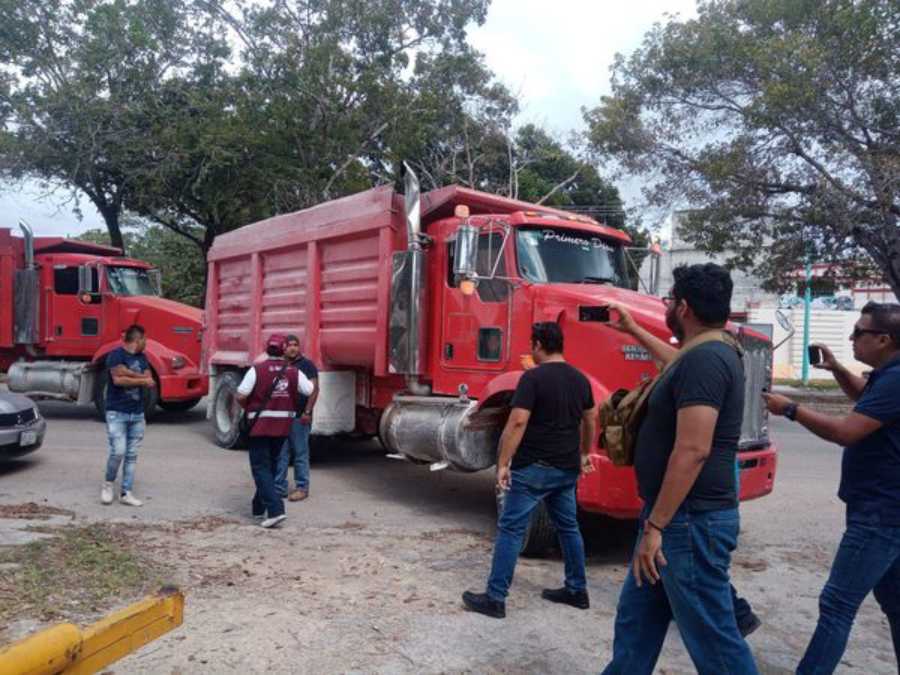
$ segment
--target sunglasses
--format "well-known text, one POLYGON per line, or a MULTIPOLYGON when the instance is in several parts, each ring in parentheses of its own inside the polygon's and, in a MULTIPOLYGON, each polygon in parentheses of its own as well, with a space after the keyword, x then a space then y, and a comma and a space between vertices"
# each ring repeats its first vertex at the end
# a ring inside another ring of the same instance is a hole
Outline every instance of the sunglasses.
POLYGON ((860 338, 863 334, 880 335, 887 335, 888 333, 884 331, 875 330, 871 329, 862 329, 854 327, 853 331, 850 335, 850 340, 854 341, 860 338))

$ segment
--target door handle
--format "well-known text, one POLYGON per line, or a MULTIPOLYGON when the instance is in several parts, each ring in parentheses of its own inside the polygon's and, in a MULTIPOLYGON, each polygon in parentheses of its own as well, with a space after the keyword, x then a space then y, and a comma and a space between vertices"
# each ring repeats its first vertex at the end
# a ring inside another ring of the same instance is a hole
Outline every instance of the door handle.
POLYGON ((453 344, 451 343, 445 343, 444 350, 444 356, 446 360, 452 360, 454 351, 453 344))

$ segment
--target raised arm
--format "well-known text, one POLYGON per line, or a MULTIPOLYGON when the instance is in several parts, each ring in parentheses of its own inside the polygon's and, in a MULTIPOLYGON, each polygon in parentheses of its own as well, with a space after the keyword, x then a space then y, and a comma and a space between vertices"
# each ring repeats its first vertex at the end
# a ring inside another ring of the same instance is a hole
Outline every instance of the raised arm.
POLYGON ((678 352, 677 348, 656 336, 638 324, 624 306, 618 303, 611 302, 607 307, 618 316, 618 320, 610 322, 610 326, 630 335, 639 341, 643 347, 649 351, 653 358, 664 366, 674 359, 678 352))

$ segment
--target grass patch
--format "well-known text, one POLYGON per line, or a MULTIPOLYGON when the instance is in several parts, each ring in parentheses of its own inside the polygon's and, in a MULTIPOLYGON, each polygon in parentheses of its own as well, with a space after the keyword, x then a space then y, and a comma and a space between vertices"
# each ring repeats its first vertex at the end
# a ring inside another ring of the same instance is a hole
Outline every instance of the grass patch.
POLYGON ((834 391, 840 389, 839 385, 833 380, 810 380, 808 384, 804 385, 801 379, 781 379, 777 378, 773 381, 775 385, 788 386, 796 388, 820 391, 834 391))
POLYGON ((140 554, 131 529, 126 526, 115 528, 104 524, 47 530, 54 537, 19 546, 0 548, 0 628, 11 619, 33 618, 44 621, 79 618, 105 611, 146 594, 162 585, 167 569, 140 554))

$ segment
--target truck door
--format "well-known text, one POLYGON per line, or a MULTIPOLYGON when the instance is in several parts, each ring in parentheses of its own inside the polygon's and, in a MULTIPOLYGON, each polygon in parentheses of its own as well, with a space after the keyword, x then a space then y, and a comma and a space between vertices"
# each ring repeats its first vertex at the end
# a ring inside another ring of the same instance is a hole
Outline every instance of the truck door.
MULTIPOLYGON (((53 345, 53 352, 59 355, 84 356, 92 356, 100 345, 102 332, 101 319, 101 306, 99 294, 89 294, 86 298, 79 297, 79 267, 74 265, 54 264, 52 271, 53 277, 52 290, 48 303, 49 309, 46 326, 48 331, 47 342, 53 345)), ((89 269, 93 280, 93 288, 98 289, 98 274, 96 266, 89 269)))
MULTIPOLYGON (((465 295, 453 274, 455 240, 447 243, 447 270, 444 288, 444 301, 441 348, 441 365, 448 369, 500 371, 504 369, 510 358, 510 308, 512 297, 510 283, 499 278, 479 280, 473 294, 465 295)), ((503 246, 507 231, 496 227, 478 234, 478 275, 485 276, 506 277, 510 264, 510 242, 503 246)))

